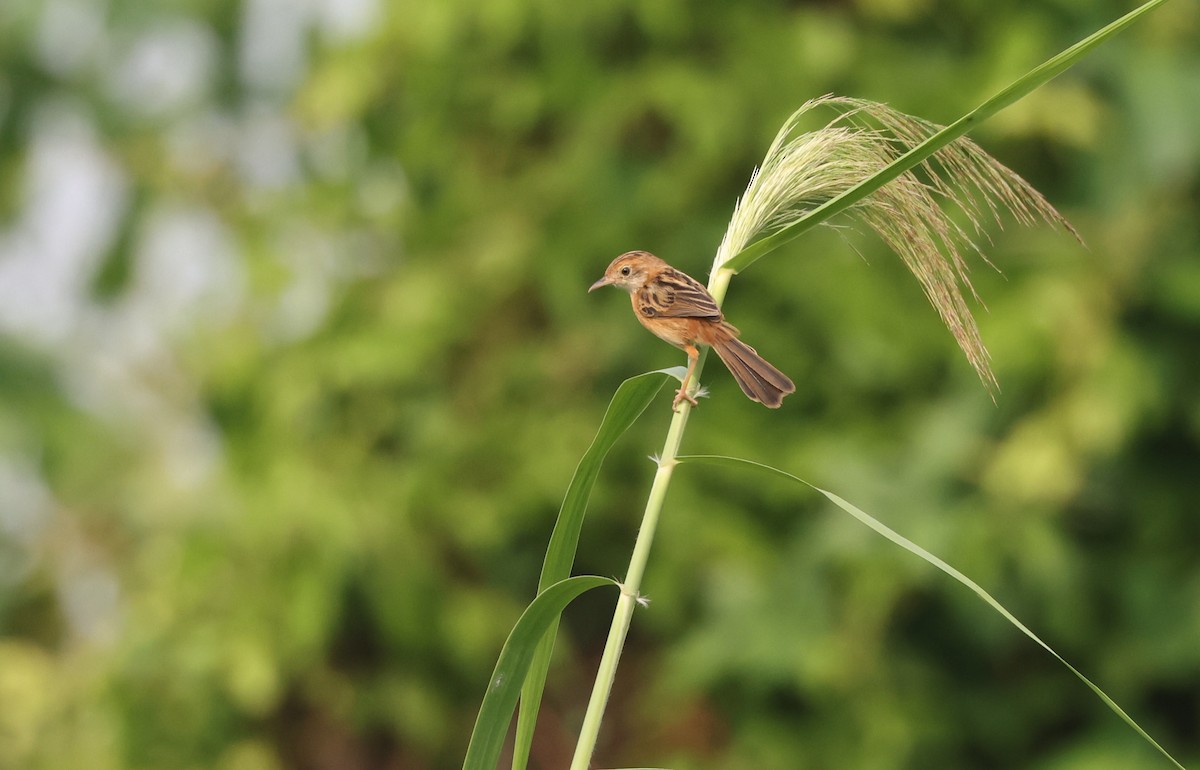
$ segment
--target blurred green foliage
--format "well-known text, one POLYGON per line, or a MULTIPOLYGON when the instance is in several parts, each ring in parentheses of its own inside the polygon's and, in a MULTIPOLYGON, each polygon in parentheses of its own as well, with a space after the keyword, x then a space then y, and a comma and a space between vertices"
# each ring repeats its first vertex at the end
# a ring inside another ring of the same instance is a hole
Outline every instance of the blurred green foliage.
MULTIPOLYGON (((613 390, 627 375, 683 361, 631 321, 623 299, 584 293, 615 253, 645 247, 698 276, 708 267, 734 201, 779 124, 803 100, 827 91, 867 98, 946 123, 1033 65, 1127 10, 1121 3, 882 0, 830 3, 645 0, 573 4, 532 0, 175 2, 6 0, 0 17, 0 768, 428 768, 457 766, 499 646, 533 592, 556 506, 613 390)), ((1004 275, 979 267, 980 321, 1003 390, 993 405, 903 267, 857 230, 822 230, 772 255, 735 281, 725 309, 751 342, 799 384, 779 413, 748 402, 716 366, 684 449, 760 458, 840 493, 969 573, 1110 694, 1185 763, 1200 761, 1200 527, 1194 500, 1200 456, 1200 18, 1194 0, 1175 0, 1063 77, 983 127, 973 138, 1044 192, 1076 225, 1089 247, 1051 230, 996 229, 985 249, 1004 275)), ((701 768, 1150 768, 1164 763, 1069 674, 958 586, 819 503, 781 484, 681 469, 644 584, 654 603, 636 618, 596 761, 701 768)), ((613 575, 623 568, 669 411, 665 396, 610 456, 592 503, 576 571, 613 575)), ((534 767, 564 767, 611 611, 606 598, 568 612, 534 750, 534 767)))

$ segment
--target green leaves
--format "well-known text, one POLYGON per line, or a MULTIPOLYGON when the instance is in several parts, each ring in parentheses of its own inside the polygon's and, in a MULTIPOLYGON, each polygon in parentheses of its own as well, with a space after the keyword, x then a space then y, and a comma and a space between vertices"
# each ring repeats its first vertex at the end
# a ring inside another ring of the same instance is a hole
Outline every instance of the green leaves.
MULTIPOLYGON (((578 465, 566 492, 545 557, 539 587, 539 593, 569 576, 574 559, 589 497, 604 459, 615 442, 645 410, 672 372, 665 370, 638 375, 623 382, 614 395, 595 438, 578 465)), ((522 696, 522 706, 518 721, 513 767, 518 770, 527 764, 540 701, 553 652, 557 623, 556 617, 545 629, 536 650, 522 696)))
POLYGON ((619 437, 636 421, 662 387, 670 373, 664 370, 646 373, 625 380, 618 388, 611 401, 596 436, 578 465, 566 492, 547 551, 539 584, 539 591, 568 576, 573 562, 587 502, 605 456, 619 437))
POLYGON ((511 719, 540 639, 545 636, 548 629, 556 625, 560 614, 571 601, 586 591, 603 586, 619 586, 614 579, 595 576, 580 576, 561 581, 543 590, 524 612, 509 636, 500 654, 477 718, 463 766, 464 770, 490 770, 496 766, 511 719))
POLYGON ((1144 739, 1181 770, 1183 766, 1177 761, 1114 701, 1102 690, 1026 626, 977 583, 940 558, 886 526, 881 522, 839 496, 816 486, 796 476, 768 465, 738 458, 719 456, 685 456, 677 458, 681 464, 689 463, 722 465, 729 467, 749 467, 775 475, 806 486, 821 494, 847 513, 879 534, 934 566, 969 589, 1025 635, 1052 655, 1099 697, 1106 705, 1144 739))

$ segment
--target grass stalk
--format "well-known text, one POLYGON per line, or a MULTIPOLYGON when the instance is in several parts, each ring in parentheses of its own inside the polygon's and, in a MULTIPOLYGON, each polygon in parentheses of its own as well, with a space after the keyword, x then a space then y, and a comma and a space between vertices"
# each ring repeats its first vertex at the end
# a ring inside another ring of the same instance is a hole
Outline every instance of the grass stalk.
MULTIPOLYGON (((595 747, 625 641, 640 595, 640 588, 663 505, 675 470, 682 440, 692 406, 684 400, 671 421, 653 482, 649 493, 633 551, 618 601, 570 768, 574 770, 588 770, 595 747)), ((733 272, 719 269, 712 276, 708 287, 719 306, 723 301, 733 272)), ((696 394, 708 350, 702 350, 688 392, 696 394)))
MULTIPOLYGON (((997 386, 972 317, 963 300, 958 283, 971 287, 955 241, 962 234, 946 219, 937 200, 943 194, 960 203, 975 223, 971 194, 964 191, 973 184, 982 195, 987 211, 1009 210, 1026 224, 1039 218, 1071 227, 1034 189, 964 138, 970 129, 1069 68, 1080 57, 1166 0, 1149 0, 1140 7, 1050 59, 947 127, 937 126, 867 102, 843 99, 849 117, 863 111, 884 125, 885 131, 855 129, 852 125, 832 126, 798 140, 790 139, 795 118, 815 104, 839 100, 817 100, 801 108, 782 129, 737 207, 716 256, 708 290, 721 307, 732 276, 769 252, 836 215, 856 208, 908 265, 990 391, 997 386), (933 179, 923 183, 910 173, 923 164, 933 179), (930 158, 937 158, 947 176, 940 177, 930 158), (894 141, 906 148, 896 155, 890 150, 894 141)), ((640 594, 640 586, 663 505, 675 469, 691 406, 684 401, 671 421, 583 723, 570 770, 588 770, 624 644, 640 594)), ((705 357, 702 351, 688 392, 696 393, 705 357)))

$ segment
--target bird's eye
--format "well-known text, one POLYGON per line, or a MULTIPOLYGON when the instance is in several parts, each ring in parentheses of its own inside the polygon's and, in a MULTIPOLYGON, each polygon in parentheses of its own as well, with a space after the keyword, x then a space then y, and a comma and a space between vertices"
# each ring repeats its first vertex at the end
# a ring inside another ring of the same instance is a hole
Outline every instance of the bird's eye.
POLYGON ((631 272, 631 268, 627 265, 620 269, 621 276, 629 276, 631 272))

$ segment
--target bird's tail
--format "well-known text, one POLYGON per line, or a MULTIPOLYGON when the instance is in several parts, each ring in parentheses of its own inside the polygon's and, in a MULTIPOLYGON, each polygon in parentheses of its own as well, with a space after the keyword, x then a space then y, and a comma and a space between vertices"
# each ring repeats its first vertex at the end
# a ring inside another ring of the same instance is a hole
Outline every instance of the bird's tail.
POLYGON ((778 408, 785 396, 795 391, 795 385, 788 377, 764 359, 751 347, 738 339, 732 329, 722 328, 713 343, 712 348, 732 374, 747 397, 770 408, 778 408))

